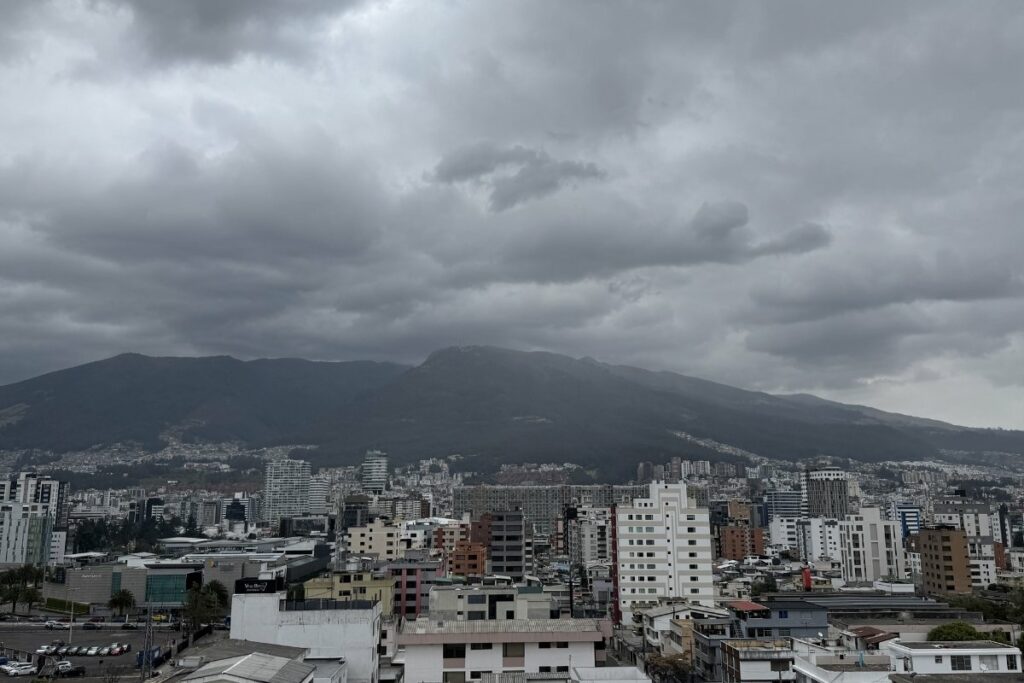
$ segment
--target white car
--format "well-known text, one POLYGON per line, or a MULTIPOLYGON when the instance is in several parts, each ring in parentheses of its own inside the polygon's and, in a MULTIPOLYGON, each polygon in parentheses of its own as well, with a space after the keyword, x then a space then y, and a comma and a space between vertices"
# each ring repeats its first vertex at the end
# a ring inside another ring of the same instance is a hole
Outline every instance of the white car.
POLYGON ((12 660, 7 663, 3 665, 0 665, 0 671, 9 675, 13 675, 11 672, 16 669, 21 667, 27 662, 23 662, 16 660, 12 660))
POLYGON ((88 656, 96 656, 100 650, 102 646, 93 646, 89 647, 85 654, 88 656))
POLYGON ((20 665, 12 668, 8 673, 9 676, 26 676, 31 675, 33 676, 37 674, 38 670, 35 664, 29 663, 21 663, 20 665))

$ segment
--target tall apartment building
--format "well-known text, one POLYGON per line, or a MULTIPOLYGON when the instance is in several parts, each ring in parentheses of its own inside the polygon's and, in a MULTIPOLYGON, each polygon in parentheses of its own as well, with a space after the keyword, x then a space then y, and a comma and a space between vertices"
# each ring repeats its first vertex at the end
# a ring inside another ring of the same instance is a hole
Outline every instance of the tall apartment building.
POLYGON ((720 557, 727 559, 741 561, 747 556, 764 554, 765 549, 764 538, 764 529, 743 524, 732 525, 719 527, 720 557))
POLYGON ((330 499, 331 488, 330 481, 326 476, 320 474, 311 477, 310 482, 310 495, 309 514, 314 515, 324 515, 334 512, 330 499))
POLYGON ((311 469, 309 463, 301 460, 278 459, 268 461, 266 466, 263 503, 265 520, 276 526, 282 517, 306 516, 309 512, 311 469))
POLYGON ((369 450, 365 455, 361 467, 361 483, 363 491, 367 493, 379 494, 383 492, 386 487, 388 478, 388 458, 385 453, 375 450, 369 450))
POLYGON ((769 490, 764 493, 764 502, 769 521, 778 518, 800 518, 802 513, 802 490, 769 490))
POLYGON ((825 518, 807 518, 795 520, 796 538, 796 547, 801 559, 810 562, 826 559, 839 561, 841 556, 840 524, 838 520, 825 518))
POLYGON ((566 506, 589 507, 610 507, 614 505, 630 504, 635 497, 646 495, 648 485, 591 485, 513 486, 476 485, 455 487, 453 495, 454 517, 461 517, 468 512, 472 519, 478 519, 487 512, 522 510, 526 525, 542 536, 555 533, 558 520, 562 519, 566 506))
POLYGON ((835 468, 825 468, 816 470, 805 470, 803 477, 803 492, 806 516, 811 517, 821 517, 843 519, 850 511, 849 505, 850 491, 848 475, 845 471, 835 468))
POLYGON ((714 604, 712 577, 713 548, 708 509, 695 507, 689 498, 685 484, 651 483, 646 497, 637 498, 632 505, 615 507, 616 536, 614 581, 617 593, 615 615, 628 623, 635 609, 656 605, 663 599, 684 599, 710 606, 714 604))
POLYGON ((526 548, 526 529, 523 513, 519 511, 502 511, 489 513, 489 531, 488 554, 490 562, 491 573, 510 577, 516 581, 522 580, 528 570, 529 565, 526 548))
POLYGON ((995 540, 993 530, 999 526, 989 505, 957 496, 944 499, 934 504, 933 511, 933 520, 936 525, 952 526, 963 530, 967 538, 972 585, 976 588, 983 588, 996 581, 995 540))
POLYGON ((63 564, 67 540, 68 516, 68 483, 29 472, 24 472, 0 481, 0 563, 11 564, 63 564))
POLYGON ((970 562, 967 535, 963 530, 952 526, 930 526, 920 530, 914 538, 916 550, 920 555, 920 576, 922 589, 927 595, 966 594, 971 593, 972 589, 970 562))
POLYGON ((887 515, 889 520, 899 522, 901 526, 901 530, 904 538, 908 538, 918 532, 922 525, 922 510, 920 506, 913 503, 906 502, 892 501, 887 510, 887 515))
POLYGON ((839 523, 842 576, 847 582, 868 582, 886 578, 904 578, 906 574, 906 564, 899 523, 884 519, 878 507, 864 507, 857 514, 849 515, 839 523))
POLYGON ((587 507, 577 509, 577 520, 570 539, 570 551, 574 562, 587 566, 599 563, 603 564, 611 562, 613 554, 612 541, 613 533, 612 528, 613 524, 610 508, 600 508, 587 507))

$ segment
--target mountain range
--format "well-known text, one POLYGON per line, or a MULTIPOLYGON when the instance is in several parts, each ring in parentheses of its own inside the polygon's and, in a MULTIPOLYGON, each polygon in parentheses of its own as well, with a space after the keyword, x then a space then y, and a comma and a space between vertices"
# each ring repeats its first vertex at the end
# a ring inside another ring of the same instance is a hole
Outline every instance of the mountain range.
POLYGON ((827 456, 866 461, 1007 459, 1024 453, 1024 432, 973 428, 835 402, 808 395, 775 395, 742 389, 669 372, 657 372, 553 354, 474 346, 439 349, 418 366, 373 361, 319 362, 294 359, 238 360, 230 357, 174 358, 125 354, 0 387, 0 450, 39 449, 61 452, 134 441, 150 451, 163 447, 167 434, 192 442, 236 441, 248 445, 316 444, 309 457, 318 465, 355 463, 369 447, 387 451, 396 463, 455 453, 474 457, 471 470, 490 471, 507 462, 575 462, 610 480, 628 478, 640 460, 664 461, 672 456, 736 460, 738 449, 773 459, 799 460, 827 456))

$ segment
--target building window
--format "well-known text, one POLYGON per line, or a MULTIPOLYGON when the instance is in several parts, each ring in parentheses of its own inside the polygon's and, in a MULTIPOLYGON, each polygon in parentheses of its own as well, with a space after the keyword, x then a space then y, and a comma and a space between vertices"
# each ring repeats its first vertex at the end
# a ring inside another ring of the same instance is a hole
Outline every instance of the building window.
POLYGON ((442 679, 443 683, 465 683, 466 679, 466 675, 465 672, 457 671, 451 671, 449 672, 444 672, 442 679))
POLYGON ((542 673, 548 673, 552 672, 552 667, 550 666, 540 666, 539 668, 539 672, 542 673))
POLYGON ((779 610, 778 613, 778 618, 783 619, 787 619, 788 617, 788 610, 779 610))
POLYGON ((486 604, 486 595, 469 595, 466 601, 470 604, 486 604))
POLYGON ((938 655, 934 657, 934 662, 937 664, 941 664, 943 661, 943 657, 940 655, 938 655))
POLYGON ((503 657, 524 657, 525 653, 524 643, 503 643, 503 657))
POLYGON ((951 671, 968 671, 972 670, 971 657, 963 655, 953 655, 950 657, 951 663, 951 671))
POLYGON ((448 659, 465 659, 466 647, 462 642, 458 644, 443 644, 443 658, 448 659))
POLYGON ((563 649, 568 648, 568 642, 562 641, 556 643, 556 648, 563 649))
POLYGON ((1015 671, 1018 669, 1017 656, 1013 654, 1009 654, 1011 655, 1006 655, 1006 666, 1008 670, 1015 671))
POLYGON ((493 646, 492 643, 473 643, 469 646, 471 650, 491 650, 493 646))
POLYGON ((549 649, 553 646, 551 642, 539 642, 537 646, 541 649, 549 649))

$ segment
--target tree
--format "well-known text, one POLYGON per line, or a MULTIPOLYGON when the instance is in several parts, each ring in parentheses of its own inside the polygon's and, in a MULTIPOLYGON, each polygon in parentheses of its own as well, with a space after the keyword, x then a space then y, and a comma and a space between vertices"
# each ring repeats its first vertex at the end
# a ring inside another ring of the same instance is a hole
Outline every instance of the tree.
POLYGON ((228 608, 230 600, 230 594, 227 588, 220 581, 212 580, 203 586, 202 590, 207 593, 213 596, 219 609, 223 612, 228 608))
POLYGON ((22 601, 26 603, 29 611, 31 611, 33 605, 42 601, 43 597, 39 589, 38 589, 33 586, 27 586, 29 587, 22 588, 20 592, 20 597, 22 601))
POLYGON ((21 598, 21 590, 20 586, 10 584, 3 587, 1 595, 2 595, 2 603, 11 603, 11 611, 16 614, 17 610, 17 605, 21 598))
POLYGON ((124 589, 120 589, 113 594, 108 602, 109 609, 117 610, 120 615, 125 617, 127 623, 127 612, 137 605, 134 595, 130 590, 124 589))
POLYGON ((691 669, 689 656, 684 654, 666 656, 658 655, 651 655, 646 661, 646 670, 652 679, 658 683, 677 682, 685 680, 691 669))
POLYGON ((184 535, 187 536, 195 537, 200 534, 200 530, 198 526, 196 518, 194 515, 189 515, 184 531, 184 535))
POLYGON ((183 607, 183 625, 188 631, 190 647, 193 642, 195 633, 203 624, 208 623, 218 614, 219 608, 216 595, 210 591, 204 591, 196 586, 188 590, 183 607))
POLYGON ((932 641, 966 641, 986 639, 988 637, 981 634, 970 624, 963 621, 953 621, 934 628, 928 633, 927 640, 932 641))

